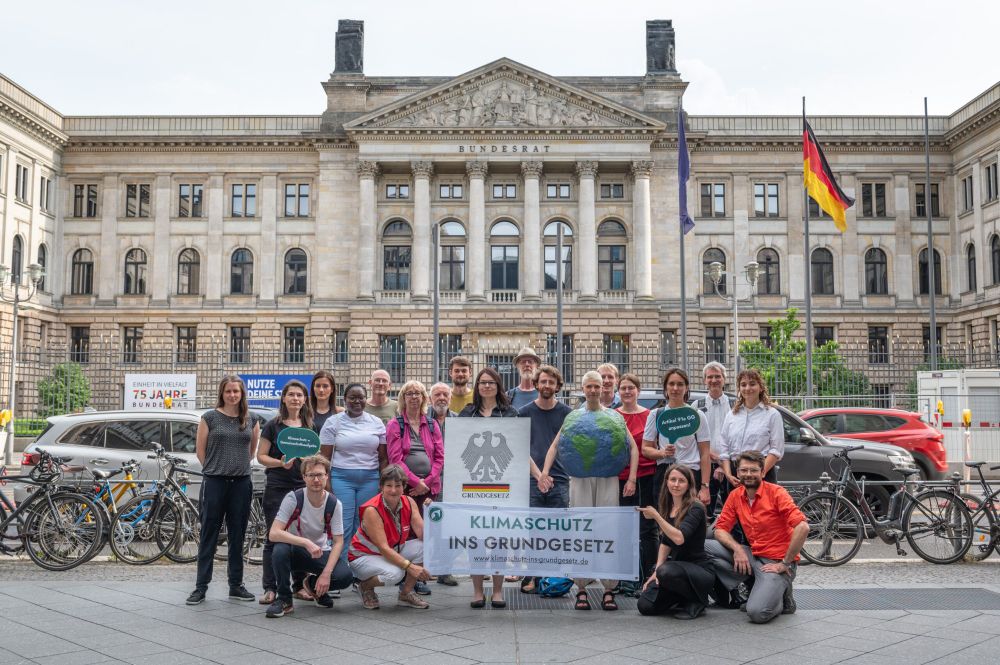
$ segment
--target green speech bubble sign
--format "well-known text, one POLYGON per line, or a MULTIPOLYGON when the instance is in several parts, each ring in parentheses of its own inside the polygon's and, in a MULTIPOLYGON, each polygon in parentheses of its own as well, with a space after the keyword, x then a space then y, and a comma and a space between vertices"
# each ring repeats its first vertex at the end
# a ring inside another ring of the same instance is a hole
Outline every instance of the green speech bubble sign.
POLYGON ((276 443, 279 449, 286 459, 292 459, 310 456, 320 452, 320 440, 318 435, 311 429, 295 427, 287 427, 278 434, 276 443))
POLYGON ((679 408, 663 409, 656 418, 656 427, 660 435, 669 440, 672 445, 682 437, 696 434, 700 425, 700 415, 697 410, 688 406, 678 407, 679 408))

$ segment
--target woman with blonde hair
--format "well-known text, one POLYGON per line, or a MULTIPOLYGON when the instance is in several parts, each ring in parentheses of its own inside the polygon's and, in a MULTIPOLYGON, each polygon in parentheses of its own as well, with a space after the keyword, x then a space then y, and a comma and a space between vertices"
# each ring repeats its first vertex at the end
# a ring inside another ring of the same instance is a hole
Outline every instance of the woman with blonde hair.
POLYGON ((781 414, 772 404, 764 380, 757 369, 747 369, 740 372, 737 377, 738 397, 731 413, 727 414, 721 429, 720 464, 732 488, 740 484, 732 471, 731 460, 736 460, 741 453, 748 450, 755 450, 765 456, 764 481, 776 482, 775 466, 784 455, 784 429, 781 414))

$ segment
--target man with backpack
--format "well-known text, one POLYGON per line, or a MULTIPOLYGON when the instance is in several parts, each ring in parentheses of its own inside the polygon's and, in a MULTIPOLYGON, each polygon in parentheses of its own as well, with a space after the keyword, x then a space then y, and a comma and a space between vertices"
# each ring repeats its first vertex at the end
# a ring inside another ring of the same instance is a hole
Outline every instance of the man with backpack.
POLYGON ((328 490, 330 463, 323 455, 312 455, 301 460, 301 472, 307 487, 289 492, 283 500, 270 530, 269 537, 274 544, 271 560, 277 583, 277 598, 266 609, 267 618, 278 618, 293 611, 291 580, 293 572, 306 572, 304 583, 319 607, 333 608, 333 600, 327 592, 350 587, 353 577, 349 565, 340 558, 344 545, 343 511, 341 502, 328 490))

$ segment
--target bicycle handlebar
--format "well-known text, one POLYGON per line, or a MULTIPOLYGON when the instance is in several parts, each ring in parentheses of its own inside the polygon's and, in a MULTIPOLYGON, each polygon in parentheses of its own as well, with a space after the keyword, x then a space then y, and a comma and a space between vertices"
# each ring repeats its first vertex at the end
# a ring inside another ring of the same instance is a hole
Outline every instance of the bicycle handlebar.
POLYGON ((847 458, 848 453, 864 449, 864 445, 858 445, 856 446, 851 446, 844 449, 834 454, 836 457, 847 458))

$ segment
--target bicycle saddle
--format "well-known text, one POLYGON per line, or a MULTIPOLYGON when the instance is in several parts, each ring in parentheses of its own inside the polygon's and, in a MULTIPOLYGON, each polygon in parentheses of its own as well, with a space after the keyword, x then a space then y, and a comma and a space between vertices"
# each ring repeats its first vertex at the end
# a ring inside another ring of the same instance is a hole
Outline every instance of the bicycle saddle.
POLYGON ((90 471, 95 480, 104 480, 109 478, 114 474, 111 472, 106 470, 98 469, 90 469, 90 471))
POLYGON ((977 468, 983 466, 988 462, 982 461, 964 461, 964 466, 971 468, 977 468))
POLYGON ((901 468, 896 470, 906 478, 920 473, 919 469, 911 468, 901 468))

